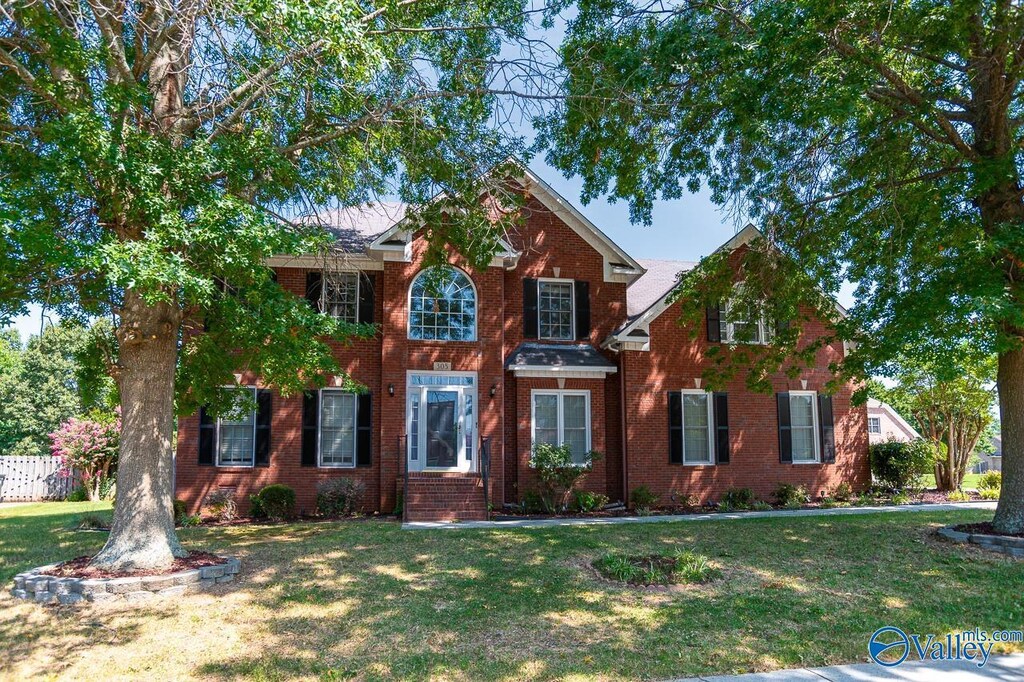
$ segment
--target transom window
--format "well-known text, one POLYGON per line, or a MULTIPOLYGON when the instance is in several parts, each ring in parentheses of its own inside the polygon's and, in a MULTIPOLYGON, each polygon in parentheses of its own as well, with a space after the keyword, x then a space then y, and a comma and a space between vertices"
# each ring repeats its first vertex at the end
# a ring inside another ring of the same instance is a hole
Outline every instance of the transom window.
POLYGON ((218 418, 217 429, 217 466, 253 466, 255 446, 255 410, 244 410, 245 402, 255 400, 255 387, 229 388, 235 405, 226 415, 218 418))
POLYGON ((568 443, 574 463, 586 464, 588 460, 587 456, 591 449, 590 440, 590 391, 534 391, 532 395, 533 403, 533 442, 560 446, 568 443))
POLYGON ((869 433, 876 434, 881 434, 881 430, 880 417, 868 417, 868 429, 869 433))
POLYGON ((356 415, 357 405, 356 394, 345 390, 321 390, 321 399, 319 465, 323 467, 354 467, 356 448, 356 415))
POLYGON ((358 321, 358 273, 352 272, 333 272, 325 271, 323 280, 321 309, 325 312, 340 320, 354 323, 358 321))
POLYGON ((708 393, 701 390, 683 390, 682 394, 683 430, 683 464, 712 464, 712 418, 711 414, 712 402, 708 393))
POLYGON ((539 338, 553 340, 570 340, 575 338, 573 326, 574 314, 573 306, 574 296, 573 281, 539 280, 538 288, 539 338))
MULTIPOLYGON (((758 317, 755 310, 745 306, 741 307, 738 301, 731 299, 726 302, 720 324, 721 341, 728 343, 739 343, 762 344, 767 343, 767 326, 764 317, 758 317)), ((743 283, 737 283, 734 288, 738 293, 742 295, 743 283)))
POLYGON ((791 392, 789 401, 792 448, 792 462, 815 462, 819 459, 817 432, 817 423, 818 419, 816 394, 812 392, 791 392))
POLYGON ((470 279, 465 273, 451 266, 440 266, 421 271, 414 280, 410 292, 409 338, 420 340, 471 341, 476 339, 476 292, 470 279))

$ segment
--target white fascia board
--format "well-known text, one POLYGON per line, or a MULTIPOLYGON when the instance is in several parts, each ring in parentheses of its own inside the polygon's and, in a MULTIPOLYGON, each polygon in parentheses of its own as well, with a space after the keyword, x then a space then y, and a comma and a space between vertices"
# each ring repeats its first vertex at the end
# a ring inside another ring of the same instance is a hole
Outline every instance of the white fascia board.
POLYGON ((532 378, 558 377, 569 378, 603 378, 618 371, 616 367, 575 367, 523 365, 510 365, 507 369, 515 373, 517 377, 532 378))

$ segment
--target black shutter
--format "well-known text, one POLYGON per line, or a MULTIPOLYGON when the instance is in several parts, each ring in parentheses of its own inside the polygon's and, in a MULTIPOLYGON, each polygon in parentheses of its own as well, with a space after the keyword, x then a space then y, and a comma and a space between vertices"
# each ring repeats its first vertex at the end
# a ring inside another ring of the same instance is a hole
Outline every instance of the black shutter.
POLYGON ((306 391, 303 395, 302 430, 301 443, 301 467, 317 467, 317 446, 319 419, 319 391, 306 391))
POLYGON ((730 460, 729 427, 728 422, 728 405, 727 394, 723 392, 717 392, 713 394, 716 459, 716 464, 728 464, 730 460))
POLYGON ((306 278, 306 299, 315 310, 321 311, 322 285, 323 287, 322 274, 320 271, 308 271, 306 278))
POLYGON ((271 277, 271 281, 276 284, 278 283, 278 275, 277 271, 272 269, 270 277, 271 277))
POLYGON ((371 467, 372 459, 372 398, 370 393, 362 393, 357 396, 357 412, 356 419, 357 423, 356 444, 356 467, 371 467))
POLYGON ((577 340, 587 340, 590 336, 591 326, 590 303, 589 282, 576 280, 574 283, 574 293, 576 337, 577 340))
POLYGON ((255 466, 270 466, 272 406, 272 392, 267 389, 257 389, 257 403, 254 460, 255 466))
POLYGON ((707 332, 707 340, 711 342, 721 342, 721 309, 719 305, 708 306, 706 310, 707 332))
POLYGON ((375 305, 375 290, 377 278, 375 274, 364 273, 360 275, 359 284, 359 305, 358 322, 368 324, 374 323, 375 305))
POLYGON ((827 395, 819 395, 818 399, 820 432, 822 459, 824 463, 835 463, 835 442, 832 397, 827 395))
POLYGON ((211 466, 214 464, 214 454, 216 443, 216 419, 209 414, 205 406, 201 406, 199 410, 199 424, 198 465, 211 466))
POLYGON ((539 322, 538 317, 538 284, 536 279, 532 278, 523 278, 523 336, 527 339, 537 339, 539 322))
POLYGON ((675 464, 683 464, 683 426, 682 403, 682 394, 678 391, 673 391, 668 393, 668 406, 669 412, 668 419, 669 429, 670 463, 675 464))
POLYGON ((777 394, 780 457, 781 463, 792 463, 792 436, 791 427, 790 396, 788 392, 777 394))

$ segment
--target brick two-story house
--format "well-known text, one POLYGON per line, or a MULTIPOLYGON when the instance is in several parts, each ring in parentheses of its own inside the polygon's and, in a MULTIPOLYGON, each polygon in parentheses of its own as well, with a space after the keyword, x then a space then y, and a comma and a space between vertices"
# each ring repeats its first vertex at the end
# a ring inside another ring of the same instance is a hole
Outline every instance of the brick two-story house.
MULTIPOLYGON (((338 241, 338 256, 272 258, 279 284, 327 314, 378 325, 376 337, 333 348, 342 368, 368 391, 348 392, 337 377, 324 389, 286 398, 260 386, 259 377, 239 375, 241 390, 254 390, 259 408, 241 420, 214 419, 203 412, 180 420, 176 461, 176 494, 196 510, 211 490, 230 489, 244 509, 248 495, 275 481, 294 487, 301 510, 313 512, 318 481, 340 477, 359 478, 367 487, 366 511, 391 512, 403 494, 407 519, 480 519, 486 506, 516 501, 537 485, 528 463, 533 442, 568 443, 577 457, 593 449, 603 454, 582 486, 621 501, 642 484, 668 501, 673 493, 716 501, 728 488, 749 487, 766 500, 779 481, 803 485, 815 495, 845 481, 858 488, 869 482, 866 408, 851 405, 852 387, 826 395, 829 362, 845 352, 839 343, 820 349, 816 364, 793 380, 780 373, 773 381, 774 395, 752 393, 739 377, 722 392, 706 393, 700 379, 709 345, 732 343, 735 329, 712 311, 698 336, 679 326, 679 306, 666 298, 691 262, 634 260, 537 176, 524 169, 521 181, 526 197, 523 223, 486 269, 472 269, 455 251, 438 278, 442 286, 427 286, 422 228, 406 221, 401 205, 383 204, 337 213, 331 229, 338 241)), ((758 232, 748 226, 721 248, 739 250, 758 232)), ((768 330, 753 320, 756 341, 767 341, 768 330)), ((805 342, 824 330, 812 324, 804 330, 805 342)))

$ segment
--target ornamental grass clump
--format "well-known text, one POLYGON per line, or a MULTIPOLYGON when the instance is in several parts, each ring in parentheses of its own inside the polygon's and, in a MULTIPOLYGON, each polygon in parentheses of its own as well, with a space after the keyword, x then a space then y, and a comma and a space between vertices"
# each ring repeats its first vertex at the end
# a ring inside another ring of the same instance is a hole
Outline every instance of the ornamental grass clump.
POLYGON ((645 586, 679 584, 703 584, 721 578, 721 571, 713 565, 707 556, 687 550, 677 550, 668 554, 630 555, 615 553, 608 554, 593 562, 594 568, 607 579, 632 585, 645 586))

